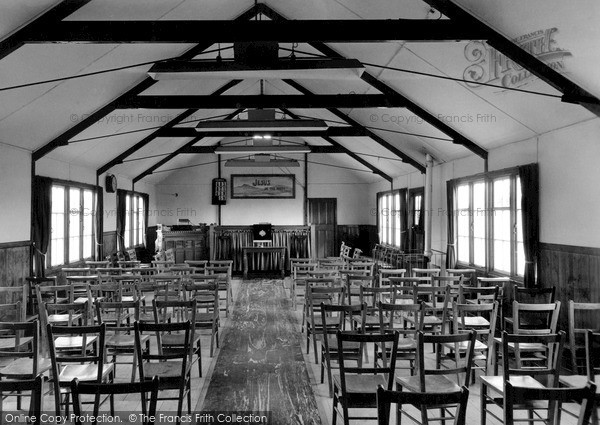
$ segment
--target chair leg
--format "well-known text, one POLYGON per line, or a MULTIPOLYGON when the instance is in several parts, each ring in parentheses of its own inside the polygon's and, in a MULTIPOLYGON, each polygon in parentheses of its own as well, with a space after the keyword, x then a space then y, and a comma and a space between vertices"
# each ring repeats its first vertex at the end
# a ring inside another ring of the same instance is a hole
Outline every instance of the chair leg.
POLYGON ((480 423, 481 425, 485 425, 486 424, 486 420, 487 398, 487 385, 485 385, 482 380, 480 391, 480 423))
POLYGON ((332 425, 336 425, 337 423, 337 409, 338 401, 337 394, 334 394, 333 399, 333 410, 332 421, 332 425))
MULTIPOLYGON (((316 337, 316 333, 313 332, 312 338, 313 342, 313 349, 314 353, 315 363, 318 364, 317 344, 316 337)), ((326 336, 327 335, 323 336, 326 337, 326 336)))

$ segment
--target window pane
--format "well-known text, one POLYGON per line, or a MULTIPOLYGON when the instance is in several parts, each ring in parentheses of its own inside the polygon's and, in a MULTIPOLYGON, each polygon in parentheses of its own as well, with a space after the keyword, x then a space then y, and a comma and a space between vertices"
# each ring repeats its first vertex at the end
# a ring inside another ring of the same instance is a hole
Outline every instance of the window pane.
POLYGON ((470 250, 469 243, 470 223, 470 219, 468 210, 461 210, 459 213, 457 223, 457 259, 461 262, 470 263, 470 250))
POLYGON ((65 188, 62 186, 54 186, 53 184, 51 191, 51 231, 50 254, 50 266, 60 265, 64 263, 64 248, 65 226, 65 188))
POLYGON ((143 199, 140 196, 138 207, 139 213, 138 224, 139 222, 138 229, 138 243, 141 244, 145 244, 144 230, 145 228, 145 211, 143 199))
POLYGON ((494 210, 494 225, 493 229, 494 233, 494 269, 500 271, 510 273, 511 259, 511 253, 510 244, 511 234, 510 209, 494 210))
POLYGON ((494 199, 493 206, 497 208, 498 207, 510 207, 510 178, 506 177, 501 179, 494 180, 493 186, 494 194, 494 199))
POLYGON ((457 192, 457 207, 458 209, 462 209, 469 208, 469 185, 462 185, 458 187, 457 192))
POLYGON ((69 188, 69 235, 68 258, 69 262, 74 262, 80 260, 80 244, 81 236, 80 232, 81 218, 80 189, 76 188, 69 188))
POLYGON ((517 262, 515 271, 517 275, 522 276, 524 275, 525 259, 524 253, 523 238, 522 218, 521 201, 521 187, 520 180, 518 177, 516 180, 516 204, 515 206, 517 210, 516 212, 517 242, 516 247, 517 251, 516 254, 517 262))
POLYGON ((83 190, 83 241, 82 239, 83 246, 83 258, 88 258, 92 256, 93 252, 93 244, 92 240, 93 236, 93 223, 94 213, 93 192, 90 190, 83 190))
POLYGON ((469 238, 467 237, 460 237, 459 235, 457 242, 458 242, 457 251, 457 257, 458 261, 462 262, 469 263, 470 252, 469 247, 469 238))
POLYGON ((394 243, 397 247, 401 245, 401 234, 400 211, 400 193, 395 193, 394 198, 395 204, 393 220, 394 226, 393 224, 394 230, 394 243))
POLYGON ((480 210, 485 210, 485 183, 483 182, 473 183, 473 208, 475 211, 480 210))
POLYGON ((124 244, 126 248, 130 247, 131 245, 130 236, 131 230, 130 226, 131 212, 131 198, 128 194, 126 197, 126 204, 125 208, 126 212, 125 217, 124 240, 124 244))
POLYGON ((475 237, 474 240, 474 253, 473 251, 474 258, 473 260, 475 265, 485 267, 486 263, 486 253, 485 238, 479 238, 475 237))

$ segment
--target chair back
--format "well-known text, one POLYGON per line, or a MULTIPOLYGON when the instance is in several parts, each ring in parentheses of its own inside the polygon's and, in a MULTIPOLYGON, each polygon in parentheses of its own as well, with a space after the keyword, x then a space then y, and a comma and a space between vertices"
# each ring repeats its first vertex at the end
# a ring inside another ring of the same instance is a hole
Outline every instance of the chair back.
POLYGON ((530 333, 534 334, 547 333, 551 334, 556 332, 558 321, 561 303, 560 301, 544 304, 524 304, 514 301, 513 304, 513 329, 514 333, 530 333))
POLYGON ((457 409, 454 415, 454 425, 466 425, 466 413, 469 395, 469 391, 467 387, 463 386, 459 391, 439 393, 440 392, 411 392, 386 390, 382 386, 378 386, 377 393, 377 403, 378 425, 389 425, 391 404, 403 405, 408 404, 412 405, 418 408, 423 407, 427 407, 431 408, 451 404, 457 404, 457 409))
POLYGON ((503 332, 502 337, 503 363, 505 380, 510 379, 510 376, 538 376, 550 381, 549 387, 558 383, 560 367, 560 362, 564 345, 565 335, 564 330, 558 333, 546 334, 510 334, 503 332), (509 362, 511 349, 515 354, 515 362, 509 362))
POLYGON ((400 269, 379 269, 378 273, 379 281, 379 287, 389 286, 392 284, 389 278, 396 277, 404 277, 407 269, 402 268, 400 269))
POLYGON ((208 260, 185 260, 184 263, 187 264, 195 269, 194 272, 196 274, 205 274, 206 272, 206 268, 208 264, 208 260))
POLYGON ((415 266, 412 270, 413 276, 418 277, 438 276, 440 275, 441 269, 437 268, 417 268, 415 266))
MULTIPOLYGON (((39 374, 33 379, 0 381, 0 394, 7 392, 16 392, 18 393, 30 391, 31 392, 30 403, 28 414, 31 418, 35 418, 32 425, 41 425, 42 404, 43 392, 43 375, 39 374)), ((3 401, 3 397, 0 397, 0 417, 4 418, 2 405, 3 401)))
MULTIPOLYGON (((544 423, 551 425, 560 425, 560 415, 558 411, 561 407, 561 403, 569 403, 574 401, 581 404, 577 424, 582 425, 590 423, 590 419, 595 405, 596 387, 595 383, 589 382, 585 387, 577 388, 538 388, 514 386, 510 382, 506 382, 504 392, 504 424, 510 424, 514 423, 514 419, 513 414, 515 409, 515 405, 530 405, 536 402, 536 415, 540 415, 539 411, 542 407, 539 407, 540 402, 547 402, 547 408, 548 412, 544 423)), ((538 421, 544 420, 540 418, 538 421)))
POLYGON ((116 333, 128 333, 134 330, 133 327, 133 322, 139 320, 140 314, 140 303, 137 299, 133 301, 96 301, 95 305, 96 309, 96 315, 98 322, 106 324, 107 331, 112 331, 116 333))
POLYGON ((431 282, 433 286, 443 286, 450 285, 457 286, 463 284, 464 280, 463 275, 453 276, 446 276, 432 275, 431 278, 431 282))
POLYGON ((476 331, 478 339, 489 347, 493 346, 498 310, 499 306, 498 302, 481 304, 462 304, 453 302, 453 310, 454 332, 461 332, 476 331))
POLYGON ((586 346, 585 340, 588 329, 596 332, 600 330, 600 303, 582 303, 569 300, 568 305, 568 344, 571 357, 571 369, 573 374, 579 374, 580 362, 582 358, 581 354, 586 346))
POLYGON ((526 304, 547 304, 555 302, 556 287, 553 286, 548 288, 526 288, 514 283, 514 300, 526 304))
MULTIPOLYGON (((82 416, 81 395, 96 395, 96 397, 101 395, 130 394, 139 394, 141 402, 141 411, 137 412, 146 420, 140 422, 145 425, 150 425, 155 422, 150 420, 151 417, 156 417, 156 410, 160 380, 156 375, 152 380, 139 382, 123 383, 98 383, 80 382, 76 377, 71 383, 71 390, 73 397, 73 407, 76 425, 84 425, 81 421, 82 416), (147 402, 147 393, 150 393, 149 406, 147 402)), ((92 424, 96 423, 95 419, 99 416, 99 407, 100 403, 95 403, 93 411, 92 424)), ((130 410, 129 413, 136 413, 130 410)))
POLYGON ((474 287, 461 284, 459 290, 458 302, 463 303, 473 303, 477 304, 488 303, 493 303, 498 301, 499 291, 499 286, 481 287, 474 287))
POLYGON ((400 304, 379 302, 378 307, 380 326, 382 332, 393 330, 399 332, 400 337, 405 337, 416 338, 416 333, 422 330, 423 326, 423 307, 421 303, 415 304, 400 304))
POLYGON ((0 322, 0 335, 2 335, 2 340, 8 342, 14 342, 11 344, 5 344, 0 349, 0 358, 8 358, 12 359, 27 358, 32 358, 32 375, 34 378, 38 374, 39 352, 39 321, 35 320, 30 322, 0 322))
POLYGON ((464 381, 461 385, 468 387, 470 382, 470 377, 474 354, 474 349, 476 337, 476 331, 471 331, 454 334, 446 334, 436 335, 426 334, 421 331, 417 331, 417 367, 420 383, 419 391, 423 392, 436 390, 433 388, 426 388, 426 375, 442 375, 459 374, 464 373, 464 381), (427 343, 435 344, 436 348, 436 353, 441 353, 442 345, 449 346, 454 345, 454 367, 448 366, 444 368, 435 367, 433 368, 426 366, 425 351, 424 345, 427 343))

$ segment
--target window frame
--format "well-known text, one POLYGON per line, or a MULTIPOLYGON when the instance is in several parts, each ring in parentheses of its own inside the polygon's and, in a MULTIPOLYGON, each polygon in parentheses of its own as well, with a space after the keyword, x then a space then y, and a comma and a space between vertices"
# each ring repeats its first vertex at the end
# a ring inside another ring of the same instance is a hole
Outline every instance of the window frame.
POLYGON ((406 209, 407 198, 406 200, 407 193, 406 189, 394 189, 394 190, 378 192, 376 198, 377 211, 376 218, 377 233, 380 239, 381 244, 402 248, 406 234, 407 229, 402 227, 406 225, 403 221, 403 213, 402 208, 406 209), (390 207, 388 204, 385 208, 392 211, 392 213, 388 212, 387 218, 397 218, 399 225, 399 229, 392 225, 385 231, 390 235, 390 240, 383 241, 381 223, 381 216, 383 215, 381 203, 383 197, 385 197, 393 203, 397 196, 399 204, 396 210, 396 206, 390 207), (396 242, 396 236, 399 232, 399 240, 396 242))
MULTIPOLYGON (((63 262, 60 264, 52 264, 53 255, 52 248, 52 224, 51 222, 50 236, 46 258, 45 269, 51 269, 72 264, 95 258, 95 242, 98 229, 96 227, 96 210, 98 206, 98 193, 100 192, 98 186, 72 181, 57 179, 51 179, 51 193, 54 187, 62 187, 64 191, 63 206, 63 262), (74 216, 71 212, 71 189, 77 189, 79 193, 79 211, 78 218, 79 222, 78 251, 77 260, 70 261, 70 223, 74 216), (91 254, 88 258, 83 256, 84 250, 84 217, 87 213, 92 215, 90 250, 91 254), (92 206, 91 211, 86 212, 84 197, 84 191, 92 191, 92 206)), ((51 216, 53 200, 51 196, 51 216)))
POLYGON ((145 217, 145 209, 144 200, 149 195, 141 192, 124 190, 125 194, 125 206, 126 210, 125 219, 125 226, 123 230, 124 238, 124 249, 130 249, 142 246, 146 247, 146 240, 147 233, 145 229, 147 225, 145 217), (144 230, 140 236, 139 229, 141 228, 144 230), (125 242, 129 240, 130 244, 128 246, 125 242), (134 210, 134 198, 136 207, 134 210), (129 211, 126 209, 129 203, 129 211), (124 237, 127 232, 128 237, 124 237), (139 238, 145 240, 137 240, 139 238))
POLYGON ((456 248, 456 264, 463 267, 474 268, 491 275, 506 276, 518 281, 523 279, 524 269, 519 274, 518 265, 518 223, 520 206, 516 205, 517 197, 517 182, 519 178, 519 172, 517 167, 473 175, 453 180, 456 190, 460 186, 469 184, 469 209, 471 213, 469 236, 469 263, 458 260, 459 245, 458 232, 458 191, 455 192, 454 207, 455 214, 452 218, 454 222, 454 237, 456 248), (494 182, 509 177, 509 194, 510 228, 510 271, 497 270, 494 265, 494 221, 495 216, 494 197, 494 182), (473 219, 474 215, 473 204, 473 185, 479 182, 484 182, 485 199, 485 266, 474 265, 474 232, 473 219))

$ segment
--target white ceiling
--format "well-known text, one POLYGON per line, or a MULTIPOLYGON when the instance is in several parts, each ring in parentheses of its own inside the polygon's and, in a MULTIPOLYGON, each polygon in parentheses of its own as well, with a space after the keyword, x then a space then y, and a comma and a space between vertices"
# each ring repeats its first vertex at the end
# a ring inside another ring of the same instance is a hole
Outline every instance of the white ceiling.
MULTIPOLYGON (((559 98, 473 85, 371 66, 367 66, 369 72, 483 148, 488 150, 596 117, 581 106, 562 103, 559 98)), ((90 114, 98 110, 147 78, 149 64, 124 70, 0 91, 0 142, 18 146, 31 151, 39 149, 90 114)), ((597 70, 600 64, 600 3, 594 0, 579 0, 576 5, 560 0, 504 0, 455 0, 463 7, 511 39, 537 32, 548 35, 555 59, 565 76, 600 98, 600 81, 597 70)), ((23 46, 0 60, 0 88, 78 75, 113 68, 176 57, 194 46, 189 44, 43 44, 23 46)), ((493 68, 501 75, 526 75, 515 87, 558 96, 558 91, 509 62, 503 64, 510 73, 502 73, 501 67, 490 68, 494 52, 479 42, 388 42, 384 43, 330 43, 330 47, 344 56, 379 65, 461 79, 474 63, 470 54, 482 47, 484 80, 489 80, 493 68)), ((184 110, 131 110, 115 111, 73 138, 70 145, 51 151, 49 157, 98 169, 184 110)), ((421 164, 428 152, 440 163, 472 154, 465 147, 452 143, 446 135, 404 108, 383 109, 372 108, 342 111, 421 164)), ((181 20, 234 19, 254 5, 254 1, 210 0, 93 0, 70 16, 67 20, 181 20)), ((288 19, 437 19, 441 16, 421 0, 380 0, 373 2, 358 0, 280 0, 264 2, 288 19)), ((413 167, 400 161, 393 153, 370 138, 335 138, 340 143, 388 175, 397 176, 415 171, 413 167)), ((3 0, 0 4, 0 40, 13 33, 59 2, 46 0, 3 0)), ((115 172, 133 177, 139 175, 166 155, 191 141, 183 138, 156 138, 114 168, 115 172)), ((208 79, 199 81, 160 81, 145 91, 143 95, 209 95, 228 81, 208 79)), ((310 91, 321 94, 380 93, 360 79, 352 80, 298 80, 310 91)), ((161 181, 173 168, 214 161, 216 155, 181 155, 160 168, 147 179, 152 182, 161 181)), ((378 179, 355 160, 344 154, 318 155, 341 166, 355 168, 362 180, 378 179)), ((295 90, 280 80, 266 80, 264 94, 298 94, 295 90)), ((261 86, 257 80, 246 80, 225 94, 259 94, 261 86)), ((329 119, 329 125, 339 125, 340 119, 327 110, 292 110, 295 114, 329 119)), ((180 126, 193 126, 196 120, 232 112, 221 110, 201 110, 180 126)), ((215 145, 219 138, 204 138, 197 145, 215 145)), ((308 144, 327 145, 322 139, 304 138, 308 144)), ((297 51, 317 52, 311 46, 300 44, 297 51)), ((231 57, 231 50, 224 50, 223 57, 231 57)), ((500 85, 500 78, 489 82, 500 85)))

